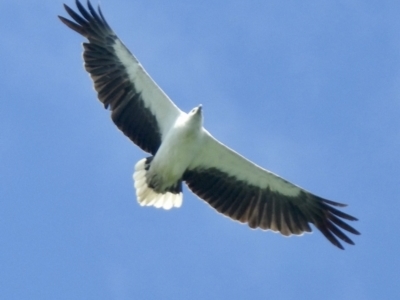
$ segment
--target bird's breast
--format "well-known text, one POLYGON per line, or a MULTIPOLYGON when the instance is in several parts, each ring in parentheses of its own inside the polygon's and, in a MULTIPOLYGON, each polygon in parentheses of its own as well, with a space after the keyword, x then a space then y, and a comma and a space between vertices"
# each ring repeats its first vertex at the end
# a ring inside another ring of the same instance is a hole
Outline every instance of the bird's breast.
POLYGON ((149 171, 149 175, 151 176, 155 174, 163 181, 162 186, 168 187, 175 183, 182 178, 184 172, 196 156, 202 144, 202 132, 191 131, 183 127, 176 127, 170 131, 165 138, 162 143, 154 158, 149 171))

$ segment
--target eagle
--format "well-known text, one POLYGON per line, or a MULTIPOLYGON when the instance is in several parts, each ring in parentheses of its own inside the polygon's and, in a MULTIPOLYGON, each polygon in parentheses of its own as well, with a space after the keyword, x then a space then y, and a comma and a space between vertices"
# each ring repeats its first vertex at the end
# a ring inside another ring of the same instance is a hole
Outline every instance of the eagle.
POLYGON ((319 197, 263 168, 250 161, 214 138, 203 126, 203 110, 201 104, 187 113, 180 110, 151 78, 137 59, 125 46, 107 23, 99 6, 96 11, 88 0, 86 8, 76 0, 77 12, 64 4, 64 8, 72 20, 59 16, 60 20, 67 26, 87 39, 83 46, 84 67, 91 76, 98 98, 111 113, 111 117, 116 126, 139 147, 150 155, 136 163, 133 178, 138 203, 142 206, 152 206, 168 210, 182 205, 182 183, 186 184, 191 191, 220 213, 242 223, 247 223, 249 227, 278 232, 284 236, 297 235, 312 231, 310 224, 314 225, 331 243, 339 248, 344 249, 340 241, 353 245, 355 244, 343 231, 357 235, 361 234, 343 220, 356 221, 356 218, 337 209, 346 205, 319 197))

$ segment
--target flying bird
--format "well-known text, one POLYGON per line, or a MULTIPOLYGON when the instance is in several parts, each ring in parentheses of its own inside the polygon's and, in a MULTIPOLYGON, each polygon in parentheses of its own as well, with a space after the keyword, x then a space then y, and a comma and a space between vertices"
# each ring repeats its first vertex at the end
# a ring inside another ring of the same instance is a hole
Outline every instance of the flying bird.
POLYGON ((346 205, 328 200, 315 195, 255 164, 218 141, 203 126, 203 114, 201 104, 187 113, 180 110, 151 78, 136 58, 124 45, 107 23, 99 6, 97 12, 88 0, 87 9, 77 0, 76 1, 78 12, 63 4, 72 21, 59 15, 60 20, 71 29, 86 38, 88 42, 83 43, 83 56, 85 69, 91 76, 100 101, 110 110, 112 120, 123 133, 150 156, 137 162, 133 176, 137 199, 140 205, 168 209, 182 206, 182 182, 186 183, 190 190, 219 212, 250 227, 279 232, 284 236, 297 235, 312 231, 309 224, 313 224, 331 243, 339 248, 344 249, 340 240, 353 245, 355 244, 342 230, 358 235, 358 231, 342 220, 355 221, 356 218, 337 209, 346 205))

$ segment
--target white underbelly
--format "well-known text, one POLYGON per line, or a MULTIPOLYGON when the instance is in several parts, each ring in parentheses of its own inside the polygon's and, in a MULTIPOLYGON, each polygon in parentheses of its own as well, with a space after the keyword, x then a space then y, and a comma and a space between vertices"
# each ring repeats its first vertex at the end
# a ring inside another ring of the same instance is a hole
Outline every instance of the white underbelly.
POLYGON ((157 176, 160 181, 159 183, 162 189, 169 187, 181 179, 184 172, 197 155, 202 143, 202 132, 188 134, 184 131, 178 129, 168 135, 162 143, 151 164, 148 175, 151 176, 157 176))

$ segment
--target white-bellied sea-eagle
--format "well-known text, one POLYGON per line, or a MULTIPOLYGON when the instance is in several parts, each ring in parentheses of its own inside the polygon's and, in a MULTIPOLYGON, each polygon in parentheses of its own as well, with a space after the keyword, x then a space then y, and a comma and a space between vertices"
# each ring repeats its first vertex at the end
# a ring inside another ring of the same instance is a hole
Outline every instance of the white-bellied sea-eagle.
POLYGON ((182 182, 186 183, 190 190, 219 212, 234 220, 247 224, 251 227, 278 232, 286 236, 311 232, 310 223, 314 224, 333 245, 344 249, 338 239, 350 244, 355 244, 342 230, 358 235, 358 231, 342 220, 353 221, 357 219, 335 208, 346 205, 319 197, 258 166, 216 140, 203 126, 202 105, 195 107, 188 113, 181 111, 157 85, 146 72, 142 66, 124 45, 107 23, 99 7, 96 12, 88 0, 87 9, 77 0, 76 3, 79 13, 64 5, 73 22, 60 16, 61 21, 70 28, 87 38, 88 42, 83 43, 85 68, 92 78, 99 99, 111 112, 112 119, 121 131, 143 150, 152 155, 137 162, 133 176, 137 199, 140 205, 169 209, 182 206, 182 182))

